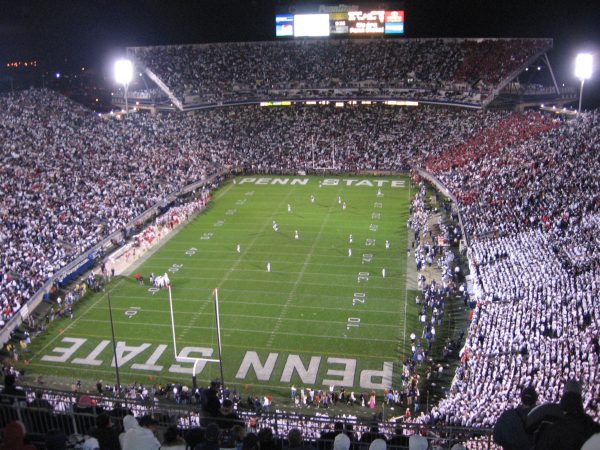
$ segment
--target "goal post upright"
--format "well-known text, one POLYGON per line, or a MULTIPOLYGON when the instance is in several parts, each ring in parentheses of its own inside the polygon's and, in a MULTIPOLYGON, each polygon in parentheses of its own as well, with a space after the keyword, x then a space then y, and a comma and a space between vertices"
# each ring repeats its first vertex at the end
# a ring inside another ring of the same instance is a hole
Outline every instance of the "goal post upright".
POLYGON ((221 379, 221 388, 224 389, 225 387, 224 383, 224 379, 222 359, 222 348, 221 344, 220 321, 219 304, 218 297, 218 288, 214 288, 213 290, 215 302, 215 315, 217 336, 218 358, 219 359, 221 379))
MULTIPOLYGON (((177 349, 173 308, 172 293, 171 286, 168 284, 169 301, 172 335, 174 356, 175 362, 193 363, 192 376, 192 380, 194 387, 198 368, 198 365, 202 362, 218 362, 220 365, 221 383, 223 386, 224 380, 223 374, 220 327, 218 308, 218 298, 215 298, 215 306, 217 321, 217 335, 219 359, 205 358, 195 358, 179 356, 177 349)), ((212 292, 216 294, 216 288, 212 292)))
POLYGON ((176 341, 175 331, 174 316, 173 310, 172 293, 170 284, 168 285, 169 301, 170 310, 171 326, 172 331, 173 349, 175 358, 177 361, 178 355, 176 341))

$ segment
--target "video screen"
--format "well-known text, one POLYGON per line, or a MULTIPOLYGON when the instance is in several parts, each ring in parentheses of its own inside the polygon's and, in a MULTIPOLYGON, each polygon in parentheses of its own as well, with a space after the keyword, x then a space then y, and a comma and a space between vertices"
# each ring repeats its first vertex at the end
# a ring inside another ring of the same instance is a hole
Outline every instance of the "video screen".
POLYGON ((330 34, 329 14, 296 14, 294 17, 293 29, 295 37, 318 37, 329 36, 330 34))

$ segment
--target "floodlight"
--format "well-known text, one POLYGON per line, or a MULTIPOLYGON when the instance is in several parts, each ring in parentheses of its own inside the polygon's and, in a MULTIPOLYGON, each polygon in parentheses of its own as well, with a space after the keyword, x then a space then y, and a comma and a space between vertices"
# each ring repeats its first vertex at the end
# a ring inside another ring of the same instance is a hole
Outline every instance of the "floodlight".
POLYGON ((575 65, 575 75, 578 79, 583 80, 590 79, 592 72, 592 54, 578 54, 576 58, 575 65))
POLYGON ((115 72, 115 79, 117 83, 125 85, 129 83, 133 78, 133 66, 130 60, 123 59, 115 62, 114 68, 115 72))
POLYGON ((583 86, 585 80, 591 78, 592 72, 592 66, 593 58, 591 54, 586 53, 582 53, 577 55, 575 63, 575 76, 581 80, 580 94, 579 101, 579 105, 578 112, 581 112, 582 98, 583 86))
POLYGON ((125 112, 129 111, 128 110, 128 84, 132 81, 133 77, 133 65, 131 61, 126 59, 116 60, 114 68, 115 70, 115 78, 118 83, 124 86, 125 112))

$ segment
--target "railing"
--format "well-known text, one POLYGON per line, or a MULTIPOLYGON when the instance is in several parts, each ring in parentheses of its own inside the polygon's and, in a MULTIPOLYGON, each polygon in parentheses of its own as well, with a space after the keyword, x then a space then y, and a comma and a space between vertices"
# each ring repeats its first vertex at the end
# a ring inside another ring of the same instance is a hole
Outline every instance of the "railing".
MULTIPOLYGON (((159 431, 175 424, 184 436, 187 431, 204 427, 215 419, 202 413, 199 403, 182 405, 169 402, 156 403, 151 401, 127 400, 101 395, 80 394, 51 390, 37 391, 38 400, 35 404, 36 394, 32 388, 24 387, 22 391, 23 395, 13 397, 3 396, 0 405, 0 429, 13 420, 19 420, 24 423, 28 434, 43 435, 51 429, 61 429, 66 435, 83 434, 95 425, 97 416, 103 412, 109 414, 114 425, 121 430, 123 417, 129 413, 138 418, 149 413, 159 424, 159 431)), ((237 412, 239 418, 235 422, 243 426, 247 432, 257 432, 264 428, 271 428, 275 438, 284 440, 292 428, 300 429, 304 438, 309 441, 323 443, 319 447, 331 448, 331 431, 343 429, 359 444, 366 443, 365 450, 375 432, 381 435, 389 442, 396 442, 389 448, 408 449, 408 439, 414 435, 424 436, 430 444, 448 448, 457 443, 466 444, 469 449, 497 449, 492 441, 490 429, 452 427, 407 423, 400 419, 364 421, 350 415, 336 416, 327 416, 327 409, 315 410, 311 415, 306 409, 289 412, 276 411, 272 412, 246 410, 239 408, 237 412)))

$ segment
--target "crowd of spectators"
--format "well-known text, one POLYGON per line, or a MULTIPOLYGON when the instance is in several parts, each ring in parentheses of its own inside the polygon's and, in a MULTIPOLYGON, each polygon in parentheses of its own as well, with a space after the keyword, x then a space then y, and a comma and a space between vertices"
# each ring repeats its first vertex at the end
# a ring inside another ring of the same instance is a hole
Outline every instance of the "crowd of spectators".
POLYGON ((322 90, 327 89, 335 96, 334 90, 352 90, 349 96, 384 95, 392 89, 403 89, 409 97, 445 100, 459 92, 469 94, 458 99, 478 102, 477 94, 488 94, 502 80, 538 54, 551 47, 550 41, 542 39, 480 39, 476 40, 454 39, 383 39, 377 40, 301 40, 278 42, 255 42, 145 47, 129 49, 140 65, 154 72, 178 98, 196 97, 200 103, 213 103, 264 98, 266 94, 276 93, 304 98, 323 94, 322 90))
POLYGON ((170 141, 167 130, 154 130, 141 119, 132 127, 101 119, 82 107, 53 92, 32 90, 0 98, 0 135, 3 143, 0 156, 0 244, 1 252, 0 299, 3 309, 3 323, 12 316, 29 297, 61 267, 110 233, 121 229, 136 216, 171 193, 177 192, 186 184, 203 178, 208 171, 214 172, 214 167, 198 150, 196 141, 192 142, 181 134, 182 140, 170 141))
POLYGON ((434 421, 441 420, 454 425, 493 425, 499 414, 509 406, 516 406, 520 390, 524 386, 533 386, 539 394, 540 402, 558 402, 565 381, 571 378, 586 380, 582 394, 585 410, 598 418, 599 379, 598 308, 591 299, 597 298, 598 274, 587 273, 574 277, 570 276, 553 253, 547 237, 540 230, 532 230, 513 236, 475 243, 471 248, 472 264, 477 274, 476 296, 479 300, 463 352, 462 364, 457 373, 450 395, 433 410, 431 417, 434 421))
POLYGON ((377 105, 343 109, 317 106, 275 109, 252 106, 210 110, 187 116, 172 114, 163 116, 133 115, 123 122, 102 118, 55 93, 43 90, 31 90, 0 98, 0 135, 4 143, 0 157, 0 189, 2 196, 0 207, 1 291, 2 319, 5 323, 58 269, 114 231, 119 231, 142 212, 189 184, 227 167, 256 172, 294 172, 312 167, 332 167, 347 172, 362 170, 408 170, 412 162, 431 152, 436 152, 501 119, 506 113, 495 113, 483 116, 459 109, 438 110, 431 108, 405 110, 377 105))
POLYGON ((209 110, 192 115, 133 115, 120 122, 103 119, 55 93, 39 89, 0 97, 0 194, 0 297, 5 321, 58 269, 111 232, 121 229, 141 212, 190 183, 225 168, 268 173, 297 172, 315 167, 331 167, 344 172, 364 170, 405 170, 417 166, 427 167, 456 195, 471 242, 470 257, 478 302, 463 353, 463 360, 450 393, 425 419, 463 425, 491 425, 504 408, 517 403, 519 386, 533 383, 544 401, 556 401, 566 378, 584 379, 583 396, 586 412, 598 418, 598 321, 599 245, 599 178, 600 112, 585 113, 568 122, 534 113, 483 112, 429 107, 400 108, 378 105, 335 108, 331 105, 282 108, 239 107, 209 110))
POLYGON ((7 386, 0 396, 0 423, 4 427, 19 418, 22 428, 21 439, 25 433, 33 440, 70 442, 87 448, 85 442, 113 450, 136 450, 158 448, 159 443, 199 448, 207 443, 217 442, 223 448, 234 448, 233 440, 241 444, 250 435, 274 449, 288 448, 299 439, 312 449, 328 450, 337 449, 336 438, 340 433, 348 436, 348 445, 367 450, 376 439, 380 440, 378 449, 395 448, 406 449, 412 436, 418 436, 441 449, 448 449, 457 442, 471 441, 470 449, 486 448, 486 438, 475 438, 473 433, 465 430, 438 430, 376 417, 366 422, 351 414, 334 415, 323 412, 307 415, 296 412, 286 413, 275 411, 267 414, 240 408, 231 398, 221 397, 217 386, 203 389, 202 399, 193 409, 164 405, 160 406, 153 402, 133 402, 104 395, 82 394, 25 389, 14 386, 14 378, 9 376, 7 386), (11 401, 13 408, 4 407, 11 401))
POLYGON ((566 123, 552 122, 536 113, 530 114, 527 128, 498 122, 498 129, 488 130, 472 140, 485 140, 485 145, 470 142, 428 161, 428 166, 458 197, 466 228, 473 239, 469 254, 478 302, 463 353, 462 364, 457 373, 450 395, 433 410, 429 418, 453 424, 491 426, 503 410, 517 405, 520 389, 527 386, 535 387, 541 402, 557 402, 564 385, 569 378, 584 380, 582 393, 583 407, 596 420, 600 415, 599 401, 600 309, 597 301, 600 285, 598 244, 600 193, 598 151, 600 146, 599 113, 593 111, 566 123), (531 129, 542 130, 539 134, 531 135, 531 129))

